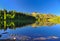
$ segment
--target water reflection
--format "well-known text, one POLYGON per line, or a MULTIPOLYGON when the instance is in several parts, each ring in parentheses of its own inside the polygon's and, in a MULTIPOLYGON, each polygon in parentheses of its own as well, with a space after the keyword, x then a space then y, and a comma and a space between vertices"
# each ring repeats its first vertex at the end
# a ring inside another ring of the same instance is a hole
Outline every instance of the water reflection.
POLYGON ((49 26, 56 25, 58 23, 46 21, 39 21, 41 22, 36 21, 36 22, 32 24, 32 27, 43 26, 49 26))
MULTIPOLYGON (((51 35, 46 37, 43 34, 41 35, 41 33, 40 32, 37 32, 36 30, 41 30, 41 29, 37 29, 35 30, 35 29, 33 29, 33 31, 32 31, 32 28, 30 29, 31 30, 31 32, 28 30, 27 31, 29 31, 29 33, 33 33, 32 36, 35 36, 33 39, 32 37, 26 35, 20 35, 21 33, 20 33, 21 32, 23 33, 24 32, 25 33, 25 31, 23 31, 24 29, 22 31, 19 31, 19 30, 22 30, 20 28, 24 26, 31 25, 32 27, 34 27, 34 28, 38 26, 52 26, 53 25, 59 24, 59 22, 58 23, 52 22, 51 21, 43 21, 42 19, 41 21, 37 21, 35 23, 32 23, 32 22, 25 22, 24 21, 22 22, 20 20, 9 20, 9 21, 7 20, 7 21, 2 21, 2 20, 0 20, 0 29, 4 29, 5 31, 3 33, 0 34, 0 38, 2 37, 3 35, 8 35, 8 38, 6 38, 6 36, 5 36, 5 39, 0 39, 1 41, 3 40, 3 41, 8 40, 9 41, 10 40, 10 41, 16 41, 17 40, 17 41, 36 41, 39 40, 39 41, 45 40, 46 41, 46 40, 57 40, 57 39, 60 39, 60 37, 55 35, 51 35), (9 29, 14 29, 15 30, 15 28, 19 28, 19 30, 17 29, 17 32, 14 31, 16 33, 9 34, 11 31, 10 32, 9 31, 8 32, 6 31, 8 27, 9 29), (36 31, 37 34, 34 34, 34 31, 36 31), (18 34, 16 34, 17 32, 20 33, 19 35, 18 34), (18 32, 19 31, 19 32, 18 32), (15 34, 16 34, 16 35, 15 34)), ((46 31, 48 28, 46 28, 46 30, 43 29, 43 30, 46 31)), ((48 31, 46 33, 50 31, 48 31)), ((43 33, 43 31, 42 32, 43 33)), ((27 28, 26 28, 27 29, 27 28)), ((54 32, 54 31, 53 31, 54 32)), ((27 33, 28 33, 28 32, 27 33)))
POLYGON ((34 22, 36 23, 26 22, 22 21, 24 22, 22 22, 18 20, 15 20, 3 21, 0 20, 0 29, 2 29, 6 30, 7 28, 11 29, 15 29, 15 28, 19 27, 19 28, 23 26, 30 25, 35 28, 35 27, 40 26, 50 26, 58 24, 59 22, 58 23, 47 21, 42 21, 44 20, 38 21, 34 22))
POLYGON ((18 20, 14 21, 16 20, 11 20, 9 21, 0 21, 0 29, 2 29, 6 30, 7 28, 11 29, 15 29, 15 28, 24 26, 32 24, 33 23, 27 22, 21 22, 18 20))

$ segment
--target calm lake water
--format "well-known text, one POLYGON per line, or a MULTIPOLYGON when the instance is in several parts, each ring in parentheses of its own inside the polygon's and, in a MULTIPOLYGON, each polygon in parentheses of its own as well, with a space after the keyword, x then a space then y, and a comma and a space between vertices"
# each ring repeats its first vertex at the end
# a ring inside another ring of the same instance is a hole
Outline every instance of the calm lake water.
POLYGON ((33 24, 31 25, 27 25, 19 27, 14 27, 16 28, 11 27, 13 28, 7 27, 7 29, 5 31, 4 28, 0 27, 1 28, 3 29, 0 29, 0 39, 15 39, 17 41, 21 41, 19 40, 26 41, 60 41, 60 24, 56 24, 48 26, 50 25, 46 24, 48 25, 44 25, 42 24, 41 26, 37 25, 37 26, 33 24))

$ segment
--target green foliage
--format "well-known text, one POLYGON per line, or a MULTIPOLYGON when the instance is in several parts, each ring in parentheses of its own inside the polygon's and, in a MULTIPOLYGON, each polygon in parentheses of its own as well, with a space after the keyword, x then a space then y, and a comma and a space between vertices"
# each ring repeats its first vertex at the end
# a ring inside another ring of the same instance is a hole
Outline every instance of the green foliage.
POLYGON ((13 11, 15 10, 11 11, 8 11, 4 9, 5 10, 0 10, 0 19, 5 20, 10 20, 8 19, 12 20, 10 19, 15 20, 17 19, 18 20, 29 20, 33 19, 34 21, 35 17, 29 15, 19 12, 13 11))

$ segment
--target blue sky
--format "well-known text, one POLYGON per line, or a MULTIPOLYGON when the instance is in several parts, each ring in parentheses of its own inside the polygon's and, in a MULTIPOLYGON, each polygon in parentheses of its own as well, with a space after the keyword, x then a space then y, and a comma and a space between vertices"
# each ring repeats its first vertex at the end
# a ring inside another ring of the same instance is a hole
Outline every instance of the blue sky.
POLYGON ((15 10, 21 12, 31 13, 34 12, 47 13, 51 13, 56 15, 60 15, 60 0, 0 0, 0 9, 15 10))

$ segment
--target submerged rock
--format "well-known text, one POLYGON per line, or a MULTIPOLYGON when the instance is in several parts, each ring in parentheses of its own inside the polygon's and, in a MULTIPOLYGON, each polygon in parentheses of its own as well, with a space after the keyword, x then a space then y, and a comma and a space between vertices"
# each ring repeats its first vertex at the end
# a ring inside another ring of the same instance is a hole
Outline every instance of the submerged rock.
POLYGON ((2 37, 1 33, 0 36, 1 37, 2 37))
POLYGON ((31 37, 27 36, 19 35, 10 35, 9 39, 14 40, 26 41, 32 40, 31 39, 31 37))

